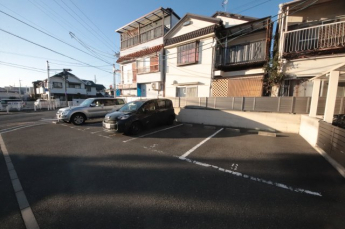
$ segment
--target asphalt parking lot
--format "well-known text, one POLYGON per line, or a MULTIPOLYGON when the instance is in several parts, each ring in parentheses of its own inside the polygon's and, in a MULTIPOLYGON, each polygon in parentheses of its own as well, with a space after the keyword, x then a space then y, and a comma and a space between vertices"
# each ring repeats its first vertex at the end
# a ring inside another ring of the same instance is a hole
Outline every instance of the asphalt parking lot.
MULTIPOLYGON (((64 123, 52 124, 53 119, 47 116, 34 121, 28 120, 24 123, 0 124, 0 132, 30 206, 39 226, 43 228, 293 228, 343 228, 342 216, 345 211, 345 194, 344 180, 303 138, 295 134, 280 134, 277 138, 261 136, 254 132, 243 131, 237 132, 218 127, 217 128, 177 123, 172 126, 162 126, 145 131, 137 136, 127 136, 122 134, 104 131, 98 120, 79 126, 64 123)), ((10 180, 4 168, 5 162, 2 153, 0 178, 4 185, 0 201, 8 206, 0 208, 0 218, 3 228, 25 228, 10 180)))

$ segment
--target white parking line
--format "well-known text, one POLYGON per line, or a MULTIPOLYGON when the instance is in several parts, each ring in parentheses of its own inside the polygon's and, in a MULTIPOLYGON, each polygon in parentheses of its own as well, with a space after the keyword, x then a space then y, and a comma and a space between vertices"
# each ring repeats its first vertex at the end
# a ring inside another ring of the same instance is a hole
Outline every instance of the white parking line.
POLYGON ((92 132, 91 133, 91 134, 100 133, 98 132, 103 132, 103 130, 100 131, 92 132))
POLYGON ((213 134, 198 144, 191 149, 181 156, 180 155, 180 159, 184 159, 185 158, 199 147, 209 140, 224 129, 225 128, 221 128, 221 129, 217 131, 213 134))
POLYGON ((307 190, 300 188, 296 188, 280 183, 266 180, 261 178, 255 177, 231 170, 225 169, 220 167, 205 163, 200 162, 195 160, 191 160, 187 158, 181 158, 183 157, 174 156, 176 157, 187 162, 195 164, 200 166, 212 168, 222 172, 228 173, 235 176, 245 178, 247 179, 265 184, 274 186, 280 188, 299 193, 304 193, 310 195, 322 197, 322 193, 318 192, 307 190))
POLYGON ((39 226, 28 201, 25 194, 12 162, 8 151, 2 138, 1 133, 0 136, 0 147, 3 155, 6 161, 6 164, 8 172, 10 176, 11 181, 17 200, 23 220, 26 228, 29 229, 37 229, 40 227, 39 226))
POLYGON ((142 135, 136 138, 133 138, 123 141, 124 143, 140 138, 147 136, 163 131, 177 127, 181 126, 184 124, 181 124, 171 127, 156 131, 148 134, 142 135))
POLYGON ((30 125, 24 126, 18 126, 16 127, 3 130, 0 130, 0 132, 1 134, 10 132, 25 128, 30 127, 38 126, 40 125, 44 125, 46 124, 41 124, 41 123, 39 124, 30 125))

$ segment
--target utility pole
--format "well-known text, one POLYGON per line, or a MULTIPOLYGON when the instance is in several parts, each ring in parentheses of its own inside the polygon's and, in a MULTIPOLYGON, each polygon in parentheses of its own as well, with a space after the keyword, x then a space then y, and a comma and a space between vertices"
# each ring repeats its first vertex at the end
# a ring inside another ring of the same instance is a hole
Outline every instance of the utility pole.
POLYGON ((114 98, 116 98, 116 71, 115 64, 113 64, 113 86, 114 94, 114 98))
POLYGON ((65 96, 66 106, 68 106, 67 90, 66 83, 66 79, 68 79, 67 72, 69 71, 73 71, 70 69, 63 69, 64 86, 65 90, 65 96))
POLYGON ((47 60, 47 78, 48 76, 47 80, 48 92, 48 101, 50 102, 51 99, 49 98, 51 98, 50 93, 50 81, 49 70, 50 70, 49 66, 49 62, 47 60))
POLYGON ((97 82, 96 75, 95 74, 94 79, 95 85, 97 82))
POLYGON ((21 99, 21 80, 19 78, 19 96, 21 99))

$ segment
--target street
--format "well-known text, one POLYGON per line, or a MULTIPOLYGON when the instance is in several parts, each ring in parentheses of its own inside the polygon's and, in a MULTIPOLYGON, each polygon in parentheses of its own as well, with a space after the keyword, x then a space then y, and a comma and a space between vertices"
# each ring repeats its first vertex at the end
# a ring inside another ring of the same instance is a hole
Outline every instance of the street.
MULTIPOLYGON (((100 120, 87 121, 85 125, 80 126, 64 123, 53 123, 56 111, 20 113, 9 115, 0 115, 0 133, 28 202, 40 228, 250 228, 344 228, 343 216, 345 211, 345 190, 344 181, 340 174, 298 134, 280 134, 276 137, 260 136, 254 132, 242 130, 238 132, 223 128, 206 128, 202 126, 177 123, 172 126, 162 126, 146 130, 138 136, 128 136, 118 133, 104 132, 100 120)), ((1 228, 26 228, 20 210, 3 153, 0 153, 0 216, 1 228)))

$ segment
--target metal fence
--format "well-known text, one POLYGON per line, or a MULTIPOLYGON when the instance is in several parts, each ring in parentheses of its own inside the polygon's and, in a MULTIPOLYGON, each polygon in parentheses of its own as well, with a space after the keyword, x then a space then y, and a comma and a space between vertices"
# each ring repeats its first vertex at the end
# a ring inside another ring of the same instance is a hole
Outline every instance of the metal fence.
MULTIPOLYGON (((335 115, 340 114, 345 114, 345 110, 344 97, 337 97, 336 100, 334 112, 335 115)), ((317 114, 318 115, 324 115, 326 103, 326 97, 319 97, 318 101, 317 114)))
POLYGON ((270 112, 306 114, 309 113, 311 97, 199 97, 174 97, 170 98, 173 102, 173 106, 181 108, 191 108, 214 109, 226 110, 247 111, 270 112))
POLYGON ((291 53, 312 50, 325 49, 341 47, 345 47, 345 22, 339 22, 323 25, 317 26, 301 29, 286 32, 285 37, 285 42, 284 53, 291 53))

